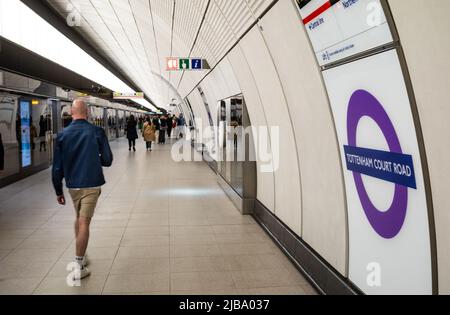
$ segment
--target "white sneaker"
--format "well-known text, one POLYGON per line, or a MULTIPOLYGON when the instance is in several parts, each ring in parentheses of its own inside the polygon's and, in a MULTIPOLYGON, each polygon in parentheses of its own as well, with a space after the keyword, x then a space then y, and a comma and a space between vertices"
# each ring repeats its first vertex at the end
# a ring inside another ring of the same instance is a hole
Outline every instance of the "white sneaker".
POLYGON ((74 271, 73 281, 79 281, 84 279, 90 276, 91 274, 91 272, 86 268, 82 268, 84 269, 74 271))

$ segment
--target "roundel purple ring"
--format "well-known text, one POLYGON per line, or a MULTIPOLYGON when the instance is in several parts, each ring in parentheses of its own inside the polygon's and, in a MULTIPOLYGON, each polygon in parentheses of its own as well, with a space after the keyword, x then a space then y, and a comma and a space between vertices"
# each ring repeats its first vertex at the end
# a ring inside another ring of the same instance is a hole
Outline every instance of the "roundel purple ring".
MULTIPOLYGON (((369 117, 375 121, 383 133, 391 152, 403 154, 399 139, 391 120, 380 102, 371 94, 364 90, 357 90, 352 96, 349 103, 347 122, 347 127, 349 146, 357 147, 357 131, 360 120, 364 117, 369 117)), ((365 187, 361 174, 353 172, 353 175, 357 190, 362 206, 371 225, 380 236, 387 239, 391 239, 397 236, 401 230, 404 224, 406 216, 408 203, 408 188, 397 184, 395 186, 395 193, 393 201, 388 211, 383 212, 376 208, 370 199, 365 187)))

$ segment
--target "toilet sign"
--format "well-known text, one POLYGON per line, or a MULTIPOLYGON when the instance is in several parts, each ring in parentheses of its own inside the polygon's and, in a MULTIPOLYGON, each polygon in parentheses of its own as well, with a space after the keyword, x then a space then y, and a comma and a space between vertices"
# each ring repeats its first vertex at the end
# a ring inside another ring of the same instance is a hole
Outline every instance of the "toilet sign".
POLYGON ((367 294, 433 294, 432 269, 432 257, 427 198, 420 151, 410 101, 396 49, 385 52, 323 71, 323 75, 329 96, 337 131, 341 154, 348 209, 349 237, 349 279, 367 294), (379 285, 374 285, 368 279, 368 269, 375 264, 379 267, 379 285))
POLYGON ((179 59, 177 58, 167 58, 167 71, 175 71, 179 70, 179 59))

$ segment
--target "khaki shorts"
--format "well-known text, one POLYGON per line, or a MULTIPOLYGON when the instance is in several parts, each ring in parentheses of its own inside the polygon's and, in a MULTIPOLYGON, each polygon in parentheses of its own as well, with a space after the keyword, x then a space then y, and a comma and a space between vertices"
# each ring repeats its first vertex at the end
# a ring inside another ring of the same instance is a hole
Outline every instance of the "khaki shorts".
POLYGON ((83 189, 79 190, 69 189, 69 192, 72 198, 74 205, 76 211, 78 216, 86 218, 93 218, 97 204, 99 198, 101 194, 101 189, 83 189))

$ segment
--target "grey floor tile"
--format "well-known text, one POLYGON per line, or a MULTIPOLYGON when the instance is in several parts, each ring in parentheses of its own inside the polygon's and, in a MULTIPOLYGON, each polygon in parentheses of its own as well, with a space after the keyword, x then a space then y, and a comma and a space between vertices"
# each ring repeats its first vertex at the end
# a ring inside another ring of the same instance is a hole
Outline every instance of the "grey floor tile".
POLYGON ((186 291, 209 290, 235 289, 232 275, 230 272, 189 272, 185 273, 171 273, 171 290, 176 292, 177 291, 186 291))
POLYGON ((170 257, 174 258, 193 257, 207 257, 222 256, 220 249, 217 245, 172 245, 170 248, 170 257))
POLYGON ((107 276, 105 275, 92 275, 85 279, 84 279, 74 286, 68 284, 67 277, 49 277, 45 278, 33 294, 38 295, 101 295, 107 276))
POLYGON ((307 284, 306 280, 299 274, 298 275, 294 275, 286 270, 270 269, 272 270, 261 270, 253 271, 249 270, 243 271, 232 271, 233 278, 238 289, 266 288, 274 287, 289 286, 301 286, 307 284))
POLYGON ((12 279, 0 280, 0 295, 29 295, 33 293, 33 292, 39 284, 43 278, 38 277, 36 278, 30 278, 12 279))
POLYGON ((117 255, 117 259, 137 259, 158 258, 170 258, 170 251, 169 246, 148 246, 146 247, 120 247, 117 255))
POLYGON ((141 275, 159 273, 165 273, 170 271, 170 262, 169 258, 147 258, 145 259, 117 259, 115 260, 110 273, 112 275, 141 275))
POLYGON ((106 294, 122 294, 138 292, 145 293, 155 292, 159 292, 163 291, 166 292, 170 290, 169 280, 170 282, 169 272, 164 272, 166 273, 161 273, 145 275, 110 275, 107 280, 103 293, 106 294))
POLYGON ((228 271, 229 267, 228 266, 222 257, 187 257, 183 258, 171 258, 170 263, 170 272, 207 272, 228 271))
POLYGON ((31 260, 15 261, 5 261, 0 262, 0 281, 7 279, 32 278, 42 278, 47 275, 47 274, 54 264, 54 262, 50 261, 46 261, 36 262, 31 260))

